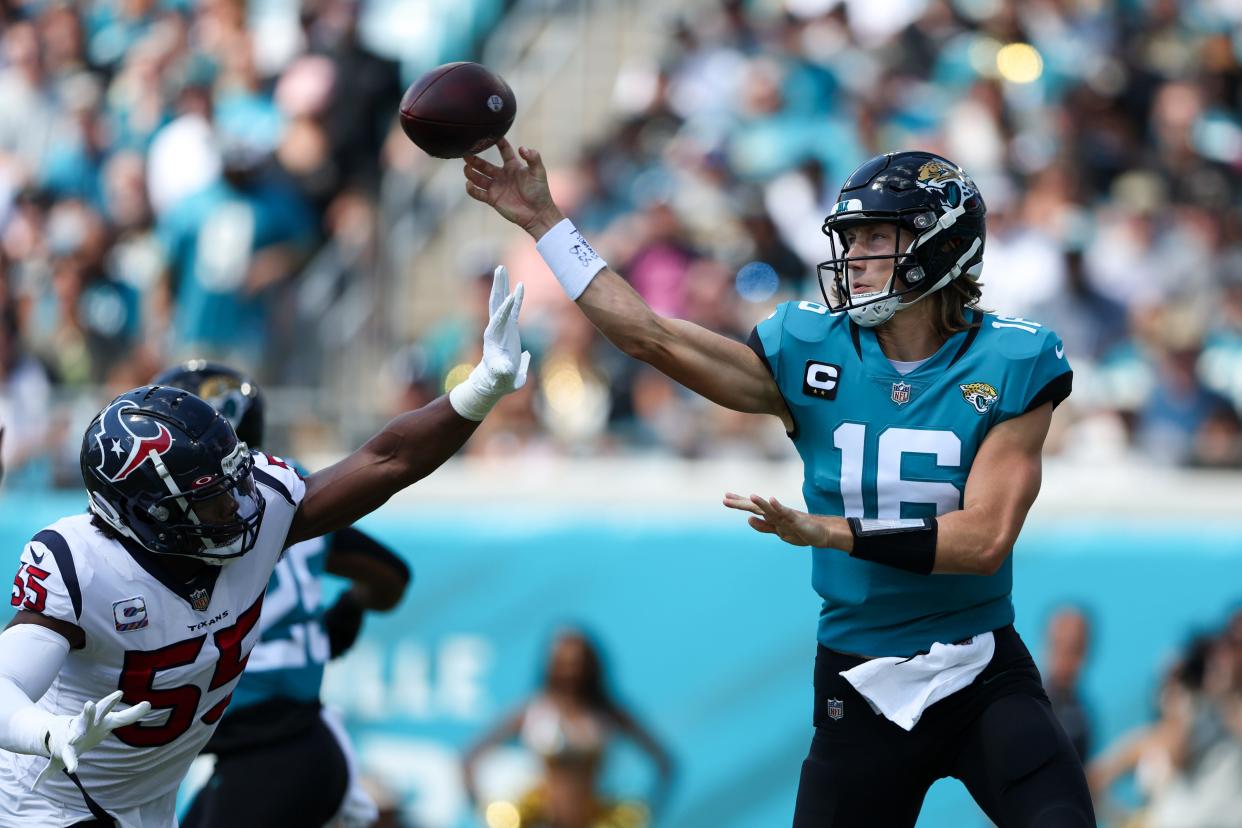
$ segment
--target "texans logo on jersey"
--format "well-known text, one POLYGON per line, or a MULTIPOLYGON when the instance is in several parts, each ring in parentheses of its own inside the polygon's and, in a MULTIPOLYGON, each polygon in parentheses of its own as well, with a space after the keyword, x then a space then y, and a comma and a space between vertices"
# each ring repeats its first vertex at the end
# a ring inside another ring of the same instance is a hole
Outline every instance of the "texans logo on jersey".
POLYGON ((126 421, 123 416, 127 411, 142 411, 126 400, 115 403, 105 410, 100 420, 100 428, 95 438, 100 447, 102 459, 97 469, 108 481, 117 482, 128 477, 153 454, 157 457, 167 452, 172 445, 173 439, 171 433, 163 424, 144 419, 131 423, 126 421))

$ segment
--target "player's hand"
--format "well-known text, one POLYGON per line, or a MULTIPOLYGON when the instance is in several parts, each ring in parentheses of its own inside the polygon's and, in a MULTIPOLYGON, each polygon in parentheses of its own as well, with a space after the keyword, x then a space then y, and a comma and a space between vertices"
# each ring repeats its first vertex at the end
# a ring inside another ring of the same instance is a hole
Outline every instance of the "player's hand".
POLYGON ((524 295, 524 286, 520 282, 513 293, 509 294, 507 269, 500 265, 494 272, 494 279, 489 301, 489 321, 483 336, 483 357, 465 381, 452 389, 449 396, 454 409, 466 419, 479 420, 505 395, 521 388, 525 384, 530 358, 529 352, 522 350, 518 325, 518 318, 524 295))
POLYGON ((748 498, 730 492, 725 494, 723 504, 727 507, 752 514, 747 523, 757 531, 776 535, 782 540, 793 545, 822 547, 830 545, 827 528, 818 517, 780 504, 775 497, 766 499, 754 494, 748 498))
POLYGON ((70 773, 76 772, 81 755, 96 746, 115 729, 133 724, 151 710, 151 702, 143 701, 120 712, 111 712, 123 695, 122 690, 117 690, 97 702, 87 700, 81 713, 75 716, 57 716, 55 723, 48 731, 46 742, 51 757, 49 763, 40 774, 35 783, 36 788, 50 775, 63 769, 70 773))
POLYGON ((502 265, 495 268, 492 288, 489 297, 489 321, 483 336, 483 361, 498 391, 503 394, 517 390, 525 385, 530 358, 529 351, 522 351, 518 319, 524 296, 524 285, 519 283, 513 293, 509 294, 509 281, 506 267, 502 265))
POLYGON ((517 153, 504 137, 497 144, 503 162, 500 167, 476 155, 465 155, 466 190, 471 197, 493 207, 502 217, 526 230, 537 240, 549 229, 564 218, 552 199, 548 184, 547 173, 538 151, 523 146, 517 153))

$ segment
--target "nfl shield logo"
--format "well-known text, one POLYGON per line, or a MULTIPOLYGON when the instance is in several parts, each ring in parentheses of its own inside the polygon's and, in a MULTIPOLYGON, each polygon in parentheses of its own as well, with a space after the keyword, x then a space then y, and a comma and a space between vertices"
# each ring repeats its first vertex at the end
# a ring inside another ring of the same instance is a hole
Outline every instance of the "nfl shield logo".
POLYGON ((826 703, 827 710, 827 714, 831 720, 839 720, 843 718, 843 701, 836 699, 828 699, 826 703))
POLYGON ((210 602, 210 596, 206 589, 200 588, 191 593, 191 604, 194 610, 199 611, 206 611, 210 602))
POLYGON ((891 400, 898 405, 903 405, 909 402, 911 393, 911 385, 903 381, 892 383, 891 390, 891 400))

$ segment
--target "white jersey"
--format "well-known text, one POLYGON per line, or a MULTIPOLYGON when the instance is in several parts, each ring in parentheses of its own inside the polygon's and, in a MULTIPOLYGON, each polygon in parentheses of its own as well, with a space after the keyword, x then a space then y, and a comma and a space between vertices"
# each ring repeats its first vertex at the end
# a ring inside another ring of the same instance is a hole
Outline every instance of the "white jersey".
MULTIPOLYGON (((119 811, 174 794, 189 766, 211 736, 228 703, 260 631, 258 621, 268 581, 281 554, 291 522, 306 488, 296 473, 279 460, 255 452, 253 475, 266 504, 255 546, 246 555, 221 567, 211 567, 187 586, 160 574, 157 556, 132 553, 94 528, 87 513, 65 518, 38 533, 24 549, 13 595, 13 605, 72 623, 85 631, 85 647, 70 650, 62 670, 37 705, 55 714, 77 715, 85 703, 123 689, 122 707, 148 700, 153 708, 139 723, 117 730, 81 758, 78 775, 86 792, 104 809, 119 811)), ((0 763, 0 796, 16 782, 29 791, 48 759, 24 754, 5 754, 0 763)), ((41 785, 37 795, 81 810, 84 797, 65 774, 55 774, 41 785)))

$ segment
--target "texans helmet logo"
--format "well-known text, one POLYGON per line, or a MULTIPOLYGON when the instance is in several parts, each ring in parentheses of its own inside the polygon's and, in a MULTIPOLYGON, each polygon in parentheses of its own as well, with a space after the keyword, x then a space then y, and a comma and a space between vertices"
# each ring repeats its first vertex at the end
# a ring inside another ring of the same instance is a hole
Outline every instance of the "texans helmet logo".
POLYGON ((97 469, 103 477, 113 483, 126 479, 153 454, 159 456, 170 450, 173 440, 170 431, 161 423, 143 420, 133 424, 142 431, 153 430, 153 433, 139 433, 121 416, 128 411, 142 411, 127 401, 119 401, 110 406, 100 418, 100 426, 95 438, 100 447, 102 459, 97 469))

